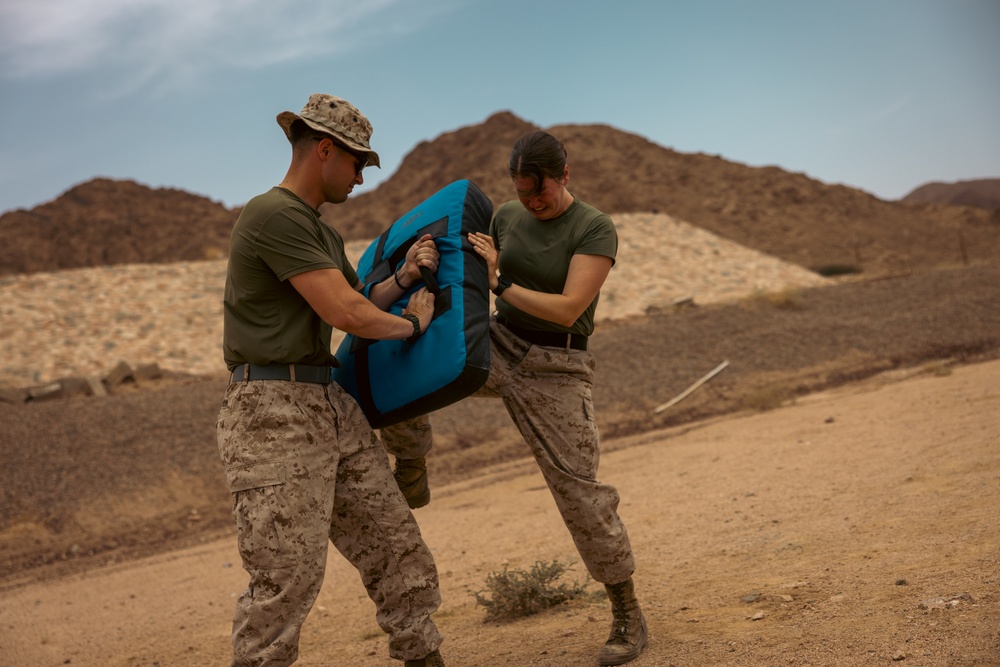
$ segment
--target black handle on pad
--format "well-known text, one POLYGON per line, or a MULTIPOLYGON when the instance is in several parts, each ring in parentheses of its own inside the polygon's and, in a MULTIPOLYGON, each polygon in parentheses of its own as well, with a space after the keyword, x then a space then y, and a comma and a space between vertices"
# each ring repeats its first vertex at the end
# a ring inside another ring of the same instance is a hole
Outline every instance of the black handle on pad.
POLYGON ((441 293, 441 289, 437 282, 433 273, 427 266, 419 266, 421 276, 429 291, 436 296, 441 293))

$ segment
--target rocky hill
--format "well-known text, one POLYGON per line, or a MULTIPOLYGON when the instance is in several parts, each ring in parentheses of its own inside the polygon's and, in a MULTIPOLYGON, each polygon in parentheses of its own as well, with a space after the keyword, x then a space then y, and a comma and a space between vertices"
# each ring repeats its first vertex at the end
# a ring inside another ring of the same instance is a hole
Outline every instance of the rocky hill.
MULTIPOLYGON (((608 212, 663 212, 741 244, 822 273, 859 272, 869 276, 909 272, 1000 257, 1000 215, 992 209, 941 203, 886 202, 857 189, 825 183, 775 167, 749 167, 713 155, 681 153, 607 125, 562 125, 546 128, 565 142, 570 158, 571 190, 582 199, 608 212)), ((193 260, 223 256, 237 211, 200 196, 173 189, 151 189, 133 182, 96 179, 71 189, 53 201, 29 210, 16 210, 0 217, 0 275, 112 264, 193 260)), ((385 182, 339 206, 324 206, 323 217, 349 240, 371 238, 436 190, 461 177, 475 181, 496 204, 513 196, 505 167, 511 145, 519 135, 537 127, 506 111, 417 145, 385 182)))
POLYGON ((920 186, 905 196, 901 201, 909 203, 941 203, 980 207, 990 209, 1000 209, 1000 178, 959 181, 953 183, 933 182, 920 186))
POLYGON ((174 189, 153 189, 135 182, 98 178, 73 187, 54 200, 29 210, 16 210, 0 216, 0 274, 27 273, 109 265, 203 260, 223 257, 228 244, 229 233, 239 213, 204 197, 174 189))
MULTIPOLYGON (((751 248, 820 272, 844 269, 875 275, 913 271, 997 256, 1000 251, 1000 217, 980 208, 887 202, 856 189, 828 184, 775 167, 750 167, 710 155, 681 153, 606 125, 559 125, 547 129, 563 141, 569 153, 571 190, 582 199, 608 212, 664 212, 751 248)), ((451 132, 419 145, 406 157, 397 173, 374 190, 337 207, 325 207, 324 216, 334 225, 358 236, 373 235, 428 194, 458 178, 474 179, 496 204, 513 197, 505 167, 511 146, 518 135, 537 127, 503 111, 478 124, 451 132)))

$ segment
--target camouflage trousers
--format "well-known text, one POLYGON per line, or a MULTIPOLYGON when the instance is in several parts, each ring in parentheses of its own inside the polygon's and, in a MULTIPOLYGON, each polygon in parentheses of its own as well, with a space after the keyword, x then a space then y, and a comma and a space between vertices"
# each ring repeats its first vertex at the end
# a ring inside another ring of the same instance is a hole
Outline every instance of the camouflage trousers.
POLYGON ((388 635, 389 655, 399 660, 418 659, 438 648, 442 639, 430 615, 441 605, 436 565, 413 517, 395 483, 385 451, 354 400, 335 384, 324 385, 281 381, 254 381, 229 384, 217 423, 218 446, 233 499, 239 551, 251 581, 237 602, 233 625, 233 667, 274 667, 290 665, 297 659, 300 629, 320 590, 324 576, 329 542, 357 569, 370 598, 375 602, 377 623, 388 635))
MULTIPOLYGON (((619 494, 614 486, 596 480, 600 454, 598 429, 595 421, 592 393, 596 364, 591 352, 533 345, 519 338, 494 320, 490 322, 491 368, 487 383, 473 396, 501 398, 525 442, 529 446, 581 557, 592 577, 598 582, 614 584, 628 580, 636 567, 626 528, 618 515, 619 494)), ((432 430, 429 417, 423 416, 381 429, 382 440, 389 452, 400 459, 425 456, 432 447, 432 430)))

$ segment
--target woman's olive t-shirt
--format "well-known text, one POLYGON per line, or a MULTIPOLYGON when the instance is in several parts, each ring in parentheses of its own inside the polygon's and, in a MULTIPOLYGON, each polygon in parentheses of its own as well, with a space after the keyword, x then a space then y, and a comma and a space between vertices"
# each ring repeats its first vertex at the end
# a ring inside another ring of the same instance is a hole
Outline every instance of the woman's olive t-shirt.
MULTIPOLYGON (((573 254, 605 255, 615 261, 618 243, 615 226, 611 218, 596 208, 576 199, 563 214, 551 220, 539 220, 529 213, 519 201, 511 201, 499 206, 489 227, 500 253, 499 271, 515 284, 536 291, 557 294, 562 293, 573 254)), ((531 315, 508 304, 500 296, 495 302, 498 313, 514 324, 530 329, 589 335, 593 334, 595 312, 599 298, 599 294, 570 328, 531 315)))

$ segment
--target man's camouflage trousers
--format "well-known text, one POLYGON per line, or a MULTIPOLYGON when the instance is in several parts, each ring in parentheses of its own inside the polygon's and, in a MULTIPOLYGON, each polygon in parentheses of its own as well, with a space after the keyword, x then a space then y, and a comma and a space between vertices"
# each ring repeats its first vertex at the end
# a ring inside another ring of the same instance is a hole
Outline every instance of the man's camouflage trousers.
POLYGON ((217 423, 218 446, 233 499, 239 551, 251 581, 238 600, 233 623, 233 667, 287 666, 296 660, 301 626, 316 599, 323 580, 329 542, 356 568, 376 608, 377 623, 388 634, 389 656, 402 660, 419 658, 438 648, 442 639, 430 616, 441 604, 436 566, 413 517, 395 483, 385 450, 354 400, 335 384, 326 385, 280 381, 254 381, 229 384, 217 423))

